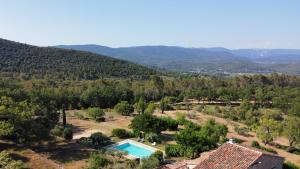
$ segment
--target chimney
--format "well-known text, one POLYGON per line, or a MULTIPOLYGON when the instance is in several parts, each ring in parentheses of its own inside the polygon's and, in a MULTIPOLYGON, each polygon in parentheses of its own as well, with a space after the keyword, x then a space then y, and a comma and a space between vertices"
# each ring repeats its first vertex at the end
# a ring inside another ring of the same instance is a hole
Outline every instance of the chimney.
POLYGON ((228 142, 228 143, 233 144, 234 144, 234 141, 231 137, 228 142))

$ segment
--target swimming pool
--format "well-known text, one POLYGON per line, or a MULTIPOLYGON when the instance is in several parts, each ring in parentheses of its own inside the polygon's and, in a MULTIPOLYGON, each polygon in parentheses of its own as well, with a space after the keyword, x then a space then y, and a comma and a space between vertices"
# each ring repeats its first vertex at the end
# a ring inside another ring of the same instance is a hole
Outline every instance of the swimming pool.
POLYGON ((128 154, 137 158, 146 158, 150 156, 151 154, 155 152, 155 150, 153 149, 147 148, 140 143, 139 144, 139 145, 132 142, 126 142, 122 144, 120 144, 118 145, 114 147, 114 148, 118 150, 127 152, 128 154))

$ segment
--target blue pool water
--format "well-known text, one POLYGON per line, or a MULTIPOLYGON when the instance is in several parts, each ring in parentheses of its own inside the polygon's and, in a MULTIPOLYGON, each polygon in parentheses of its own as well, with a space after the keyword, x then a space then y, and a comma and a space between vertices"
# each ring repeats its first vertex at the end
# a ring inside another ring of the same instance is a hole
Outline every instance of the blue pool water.
POLYGON ((121 151, 124 151, 128 153, 128 154, 138 158, 145 158, 149 157, 152 153, 154 153, 153 151, 146 149, 140 146, 128 143, 124 143, 126 144, 122 144, 115 147, 117 149, 121 151))

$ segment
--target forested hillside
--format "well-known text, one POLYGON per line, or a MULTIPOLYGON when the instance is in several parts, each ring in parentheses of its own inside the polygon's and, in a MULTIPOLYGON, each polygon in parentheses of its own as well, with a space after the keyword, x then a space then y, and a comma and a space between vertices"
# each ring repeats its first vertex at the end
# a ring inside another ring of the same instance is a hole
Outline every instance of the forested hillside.
POLYGON ((231 51, 224 48, 186 48, 174 46, 142 46, 132 47, 112 48, 103 46, 93 45, 60 45, 59 48, 72 49, 76 50, 93 52, 94 53, 108 55, 113 57, 122 59, 144 65, 153 66, 165 69, 178 71, 191 72, 195 72, 207 74, 216 74, 229 72, 230 73, 252 73, 271 72, 268 70, 258 66, 249 60, 244 58, 240 58, 231 53, 231 51))
POLYGON ((210 74, 246 73, 267 73, 276 72, 285 73, 293 75, 299 75, 300 70, 298 66, 300 62, 300 50, 296 49, 244 49, 232 50, 224 48, 186 48, 174 46, 144 46, 130 47, 112 48, 104 46, 94 45, 60 45, 59 48, 72 49, 107 55, 118 58, 145 65, 155 66, 161 68, 172 70, 190 72, 194 72, 210 74))
POLYGON ((156 73, 154 70, 138 65, 129 62, 87 52, 83 52, 71 50, 48 47, 38 47, 6 40, 0 39, 0 72, 19 74, 28 78, 33 77, 52 77, 64 79, 97 79, 105 77, 132 77, 152 75, 156 73))

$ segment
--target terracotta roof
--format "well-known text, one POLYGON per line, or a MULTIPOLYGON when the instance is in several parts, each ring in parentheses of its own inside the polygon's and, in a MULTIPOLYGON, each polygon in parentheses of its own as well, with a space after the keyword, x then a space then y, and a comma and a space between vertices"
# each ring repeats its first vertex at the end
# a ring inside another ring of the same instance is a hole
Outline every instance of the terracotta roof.
POLYGON ((209 155, 209 157, 200 162, 194 169, 246 169, 254 163, 257 159, 263 155, 275 156, 279 158, 283 158, 276 155, 264 152, 260 150, 232 143, 225 143, 209 155))

